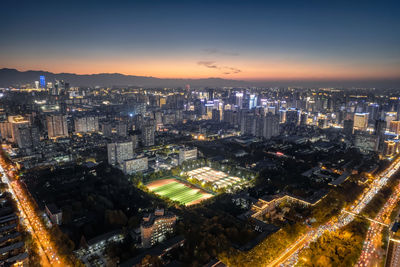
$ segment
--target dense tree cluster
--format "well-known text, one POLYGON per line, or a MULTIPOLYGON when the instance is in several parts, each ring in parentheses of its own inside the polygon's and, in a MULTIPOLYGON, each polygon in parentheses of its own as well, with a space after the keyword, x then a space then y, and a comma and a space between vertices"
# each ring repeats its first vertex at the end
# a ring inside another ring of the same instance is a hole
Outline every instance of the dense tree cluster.
POLYGON ((306 267, 308 266, 312 267, 319 266, 334 266, 341 267, 354 266, 358 259, 362 249, 364 239, 368 230, 368 225, 367 221, 356 218, 356 219, 343 228, 336 231, 327 231, 315 242, 311 243, 309 248, 304 249, 299 255, 299 260, 298 265, 306 267))

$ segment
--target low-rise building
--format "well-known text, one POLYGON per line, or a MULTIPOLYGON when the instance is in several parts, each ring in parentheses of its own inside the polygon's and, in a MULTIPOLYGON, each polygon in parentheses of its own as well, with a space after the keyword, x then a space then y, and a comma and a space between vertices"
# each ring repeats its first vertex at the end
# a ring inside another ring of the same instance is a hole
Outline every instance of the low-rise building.
POLYGON ((156 209, 154 214, 149 214, 143 217, 142 223, 140 227, 141 231, 142 247, 144 248, 148 248, 164 240, 167 233, 173 233, 176 220, 176 215, 168 212, 164 212, 164 209, 156 209))
POLYGON ((179 164, 181 164, 185 161, 188 160, 192 160, 197 159, 197 149, 196 147, 192 148, 184 147, 179 150, 179 164))
POLYGON ((53 224, 61 225, 62 221, 62 211, 54 204, 46 204, 45 207, 46 214, 48 215, 50 219, 53 224))
POLYGON ((123 162, 123 172, 126 174, 132 174, 137 172, 146 171, 148 168, 148 158, 143 156, 144 157, 140 157, 126 160, 123 162))

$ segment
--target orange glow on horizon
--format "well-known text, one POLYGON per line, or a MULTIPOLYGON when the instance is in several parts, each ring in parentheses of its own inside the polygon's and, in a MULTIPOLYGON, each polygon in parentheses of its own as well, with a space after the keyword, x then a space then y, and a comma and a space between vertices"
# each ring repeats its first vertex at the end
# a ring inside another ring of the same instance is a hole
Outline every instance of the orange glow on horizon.
POLYGON ((119 60, 111 61, 102 59, 88 60, 79 60, 72 58, 63 60, 55 59, 47 60, 43 62, 37 61, 31 62, 28 59, 23 65, 3 62, 4 67, 17 69, 21 71, 32 70, 40 70, 58 73, 92 74, 105 73, 119 73, 127 75, 143 76, 160 78, 183 79, 194 79, 215 77, 227 79, 260 81, 267 80, 344 80, 371 79, 391 79, 400 77, 400 70, 392 66, 381 65, 377 64, 349 64, 333 62, 308 62, 304 63, 299 61, 277 61, 245 60, 234 62, 216 62, 217 68, 211 68, 198 64, 194 58, 190 60, 179 58, 175 61, 171 59, 147 60, 142 59, 138 61, 132 60, 119 60), (234 68, 241 71, 236 73, 228 68, 234 68))

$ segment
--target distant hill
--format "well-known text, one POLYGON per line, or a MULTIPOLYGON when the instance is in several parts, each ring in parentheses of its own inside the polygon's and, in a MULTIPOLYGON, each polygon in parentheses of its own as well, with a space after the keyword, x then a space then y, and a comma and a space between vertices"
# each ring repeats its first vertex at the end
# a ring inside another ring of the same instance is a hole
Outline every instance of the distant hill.
POLYGON ((105 73, 86 75, 82 75, 70 73, 55 73, 44 71, 19 71, 15 69, 4 68, 0 70, 0 87, 17 86, 23 84, 30 83, 39 80, 39 76, 44 75, 47 81, 64 80, 74 86, 90 87, 97 86, 107 87, 118 86, 133 86, 149 88, 178 87, 184 87, 187 83, 193 88, 216 87, 247 87, 251 86, 264 87, 297 87, 332 87, 341 88, 360 87, 391 88, 400 89, 400 78, 396 79, 366 80, 337 81, 319 80, 321 81, 301 80, 269 81, 260 82, 262 81, 245 81, 216 78, 194 79, 167 79, 152 77, 127 75, 116 73, 105 73))
POLYGON ((104 86, 108 87, 115 86, 127 86, 150 87, 184 87, 187 83, 194 87, 223 87, 248 86, 252 84, 249 82, 223 79, 219 78, 195 79, 164 79, 152 77, 139 76, 119 74, 120 73, 106 73, 86 75, 81 75, 69 73, 53 73, 45 71, 20 71, 13 69, 4 68, 0 70, 0 87, 14 86, 22 84, 31 83, 39 80, 39 76, 43 75, 46 77, 46 81, 63 80, 70 83, 73 86, 86 86, 90 87, 97 86, 104 86))

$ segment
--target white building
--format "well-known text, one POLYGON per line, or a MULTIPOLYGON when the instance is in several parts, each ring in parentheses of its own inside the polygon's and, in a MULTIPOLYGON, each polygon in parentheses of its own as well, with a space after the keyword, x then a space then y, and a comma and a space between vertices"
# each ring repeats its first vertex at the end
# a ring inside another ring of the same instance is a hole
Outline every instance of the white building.
POLYGON ((122 164, 125 160, 132 159, 133 157, 133 145, 132 141, 127 141, 129 142, 111 143, 107 144, 108 162, 109 164, 114 166, 122 164))
POLYGON ((179 164, 181 164, 185 161, 188 160, 192 160, 197 159, 197 147, 191 148, 184 147, 179 150, 179 164))
POLYGON ((140 158, 136 158, 125 160, 123 163, 123 172, 126 174, 132 174, 137 172, 146 171, 148 168, 148 158, 146 157, 138 157, 140 158))
POLYGON ((75 118, 75 132, 78 133, 96 132, 99 131, 99 124, 98 117, 93 116, 89 116, 87 117, 75 118))

